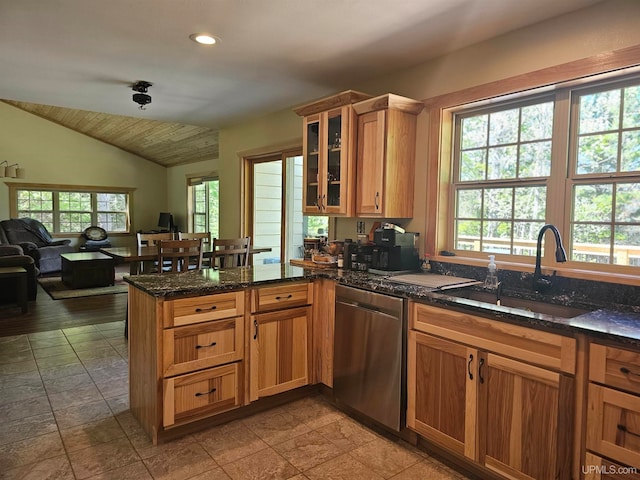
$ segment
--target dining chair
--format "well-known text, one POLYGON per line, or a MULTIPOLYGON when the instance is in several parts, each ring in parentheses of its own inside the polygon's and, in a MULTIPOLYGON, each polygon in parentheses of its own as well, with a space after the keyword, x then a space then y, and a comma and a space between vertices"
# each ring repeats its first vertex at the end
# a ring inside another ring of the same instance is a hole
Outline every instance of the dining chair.
POLYGON ((214 238, 212 241, 212 266, 216 266, 221 269, 226 267, 229 268, 240 266, 248 266, 249 262, 250 244, 250 237, 246 237, 233 239, 222 239, 214 238))
POLYGON ((203 262, 202 239, 196 239, 192 240, 162 240, 158 242, 158 265, 162 265, 162 268, 158 268, 158 273, 174 273, 201 270, 203 262))
POLYGON ((159 241, 164 240, 173 240, 174 236, 172 232, 158 233, 142 233, 138 232, 136 236, 137 236, 137 243, 138 247, 145 246, 156 246, 159 241))
MULTIPOLYGON (((186 240, 203 239, 203 251, 210 249, 211 243, 211 232, 178 232, 178 239, 182 240, 186 240)), ((203 257, 203 267, 207 268, 211 266, 211 257, 203 257)))

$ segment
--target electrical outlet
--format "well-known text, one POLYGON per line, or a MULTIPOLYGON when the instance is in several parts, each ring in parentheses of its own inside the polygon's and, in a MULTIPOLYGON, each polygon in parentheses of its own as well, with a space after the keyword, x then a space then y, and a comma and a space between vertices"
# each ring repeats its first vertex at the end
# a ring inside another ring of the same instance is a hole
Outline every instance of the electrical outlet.
POLYGON ((357 221, 357 234, 364 234, 365 232, 365 221, 357 221))

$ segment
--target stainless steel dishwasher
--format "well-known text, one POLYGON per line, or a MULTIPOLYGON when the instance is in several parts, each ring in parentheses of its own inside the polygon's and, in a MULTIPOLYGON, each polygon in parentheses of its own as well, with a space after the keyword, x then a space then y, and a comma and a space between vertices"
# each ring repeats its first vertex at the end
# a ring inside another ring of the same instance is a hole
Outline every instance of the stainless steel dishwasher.
POLYGON ((405 365, 406 329, 405 301, 401 298, 359 289, 338 285, 336 289, 333 392, 337 403, 361 413, 379 423, 399 432, 405 425, 406 413, 406 369, 405 365))

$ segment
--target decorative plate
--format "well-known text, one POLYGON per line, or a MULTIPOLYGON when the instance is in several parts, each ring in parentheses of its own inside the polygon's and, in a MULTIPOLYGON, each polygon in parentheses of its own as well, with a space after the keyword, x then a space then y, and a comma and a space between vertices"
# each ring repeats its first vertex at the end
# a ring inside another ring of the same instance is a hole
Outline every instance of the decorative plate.
POLYGON ((101 241, 107 239, 107 232, 102 228, 98 226, 89 226, 84 232, 85 237, 90 240, 97 241, 101 241))

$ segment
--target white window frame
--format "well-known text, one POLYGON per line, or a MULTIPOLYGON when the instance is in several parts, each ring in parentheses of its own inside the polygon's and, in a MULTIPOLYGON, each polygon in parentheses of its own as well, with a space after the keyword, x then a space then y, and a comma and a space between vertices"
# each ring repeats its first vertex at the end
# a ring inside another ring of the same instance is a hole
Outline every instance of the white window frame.
MULTIPOLYGON (((451 161, 453 138, 453 114, 461 109, 492 104, 555 91, 565 88, 576 88, 598 79, 620 79, 627 75, 637 75, 640 71, 637 59, 640 55, 640 45, 608 53, 606 58, 599 55, 554 66, 431 98, 424 100, 428 120, 427 173, 426 181, 425 252, 431 254, 434 260, 470 265, 487 266, 487 254, 463 253, 451 257, 449 252, 453 243, 452 221, 450 221, 452 168, 451 161)), ((602 266, 577 262, 555 263, 554 248, 547 248, 542 259, 543 269, 554 270, 561 276, 634 285, 640 285, 637 267, 614 265, 602 266)), ((531 258, 522 261, 512 258, 501 259, 498 255, 499 268, 520 271, 532 271, 535 259, 531 258)), ((549 221, 567 231, 569 221, 562 209, 556 209, 549 221)), ((551 183, 565 183, 567 178, 552 170, 551 183)), ((568 151, 568 143, 554 142, 553 151, 568 151)), ((567 200, 565 196, 554 196, 547 201, 553 205, 567 200)), ((569 118, 562 118, 559 124, 568 124, 569 118)), ((565 190, 553 188, 553 192, 565 190)))
POLYGON ((114 212, 117 213, 124 213, 126 217, 124 230, 112 231, 106 230, 109 235, 125 235, 131 233, 132 203, 133 193, 135 189, 118 187, 101 187, 78 185, 61 185, 18 183, 8 184, 10 201, 10 213, 13 219, 19 217, 18 202, 18 191, 38 191, 51 192, 53 196, 53 206, 52 210, 45 210, 53 215, 53 228, 50 232, 52 236, 63 237, 81 234, 83 230, 70 232, 60 232, 60 214, 75 213, 72 211, 61 211, 58 198, 59 194, 68 192, 75 193, 87 193, 91 194, 91 211, 79 213, 91 213, 91 225, 99 225, 97 218, 99 213, 115 213, 113 212, 97 211, 97 194, 123 194, 126 196, 127 208, 125 212, 114 212))

